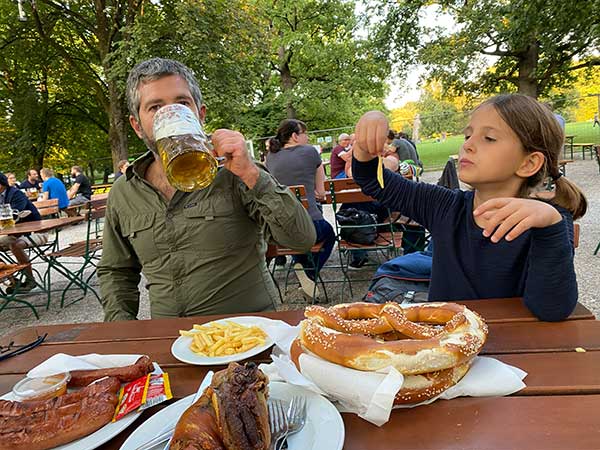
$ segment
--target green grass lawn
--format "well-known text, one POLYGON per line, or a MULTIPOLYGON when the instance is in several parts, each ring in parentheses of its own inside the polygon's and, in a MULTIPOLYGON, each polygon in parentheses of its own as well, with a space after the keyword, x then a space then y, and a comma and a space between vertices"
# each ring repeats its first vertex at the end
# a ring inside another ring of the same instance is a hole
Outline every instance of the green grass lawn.
MULTIPOLYGON (((420 142, 417 146, 417 148, 425 170, 442 170, 450 155, 458 153, 464 139, 462 135, 449 136, 444 142, 437 142, 433 139, 420 142)), ((588 121, 586 122, 566 123, 565 135, 575 135, 574 143, 600 143, 600 126, 592 127, 592 122, 588 121)), ((330 153, 322 153, 322 160, 329 160, 330 153)), ((327 174, 329 176, 329 168, 326 168, 327 174)))

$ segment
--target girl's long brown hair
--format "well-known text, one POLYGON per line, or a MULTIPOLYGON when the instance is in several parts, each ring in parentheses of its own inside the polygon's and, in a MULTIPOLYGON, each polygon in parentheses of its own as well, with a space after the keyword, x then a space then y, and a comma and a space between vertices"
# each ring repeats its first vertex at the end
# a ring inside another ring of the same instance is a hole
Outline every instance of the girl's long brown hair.
POLYGON ((564 133, 560 125, 549 108, 532 98, 524 95, 516 94, 503 94, 487 100, 479 106, 492 105, 502 118, 516 134, 527 153, 540 152, 545 156, 545 163, 539 171, 530 177, 523 184, 518 196, 528 198, 531 192, 542 185, 550 176, 555 184, 555 195, 551 202, 571 212, 574 220, 583 216, 587 209, 587 201, 585 195, 573 182, 562 176, 559 170, 558 161, 564 145, 564 133))

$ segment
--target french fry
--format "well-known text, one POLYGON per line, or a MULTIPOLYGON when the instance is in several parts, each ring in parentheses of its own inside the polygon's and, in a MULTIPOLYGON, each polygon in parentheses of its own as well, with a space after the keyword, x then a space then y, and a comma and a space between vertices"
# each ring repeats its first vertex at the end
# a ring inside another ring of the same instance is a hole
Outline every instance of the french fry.
POLYGON ((384 188, 383 169, 383 157, 380 155, 378 158, 377 181, 378 179, 379 184, 382 189, 384 188))
POLYGON ((193 325, 193 329, 189 331, 184 330, 180 330, 180 335, 192 338, 189 348, 195 353, 202 356, 214 357, 242 353, 266 342, 267 335, 260 327, 254 326, 246 326, 230 321, 216 322, 205 325, 193 325))

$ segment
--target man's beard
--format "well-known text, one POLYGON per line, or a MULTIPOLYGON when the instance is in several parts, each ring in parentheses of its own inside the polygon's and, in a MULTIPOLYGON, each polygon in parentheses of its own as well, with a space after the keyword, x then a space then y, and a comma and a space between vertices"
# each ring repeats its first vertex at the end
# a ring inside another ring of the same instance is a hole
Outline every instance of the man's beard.
POLYGON ((152 139, 147 135, 143 129, 141 130, 142 138, 142 139, 148 149, 152 151, 157 157, 159 154, 156 144, 156 141, 152 139))

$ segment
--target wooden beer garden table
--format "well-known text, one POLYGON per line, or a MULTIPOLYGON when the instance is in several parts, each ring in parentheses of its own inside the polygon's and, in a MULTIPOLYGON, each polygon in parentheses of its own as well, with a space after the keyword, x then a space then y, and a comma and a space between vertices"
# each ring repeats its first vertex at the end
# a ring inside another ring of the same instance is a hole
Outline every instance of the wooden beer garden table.
MULTIPOLYGON (((525 389, 508 397, 458 398, 448 401, 442 400, 417 408, 393 410, 389 422, 380 427, 370 424, 354 414, 342 413, 345 426, 345 450, 440 449, 600 449, 600 324, 588 309, 579 304, 569 320, 557 323, 538 322, 517 298, 462 302, 481 314, 489 325, 489 337, 482 353, 518 367, 528 372, 525 389), (586 352, 576 352, 575 348, 583 348, 586 352)), ((191 318, 41 326, 26 328, 3 340, 27 343, 44 333, 49 333, 44 343, 29 351, 0 363, 0 392, 9 392, 14 384, 30 369, 56 353, 62 352, 74 355, 93 353, 146 353, 170 374, 174 398, 179 399, 193 393, 208 370, 219 370, 224 366, 192 366, 180 362, 171 355, 170 348, 180 329, 190 329, 193 323, 202 323, 226 316, 205 316, 191 318)), ((100 448, 115 450, 146 419, 166 405, 162 404, 144 412, 141 419, 100 448)), ((260 315, 296 324, 303 318, 303 311, 269 312, 260 315)), ((250 358, 258 363, 269 362, 270 350, 250 358)))

